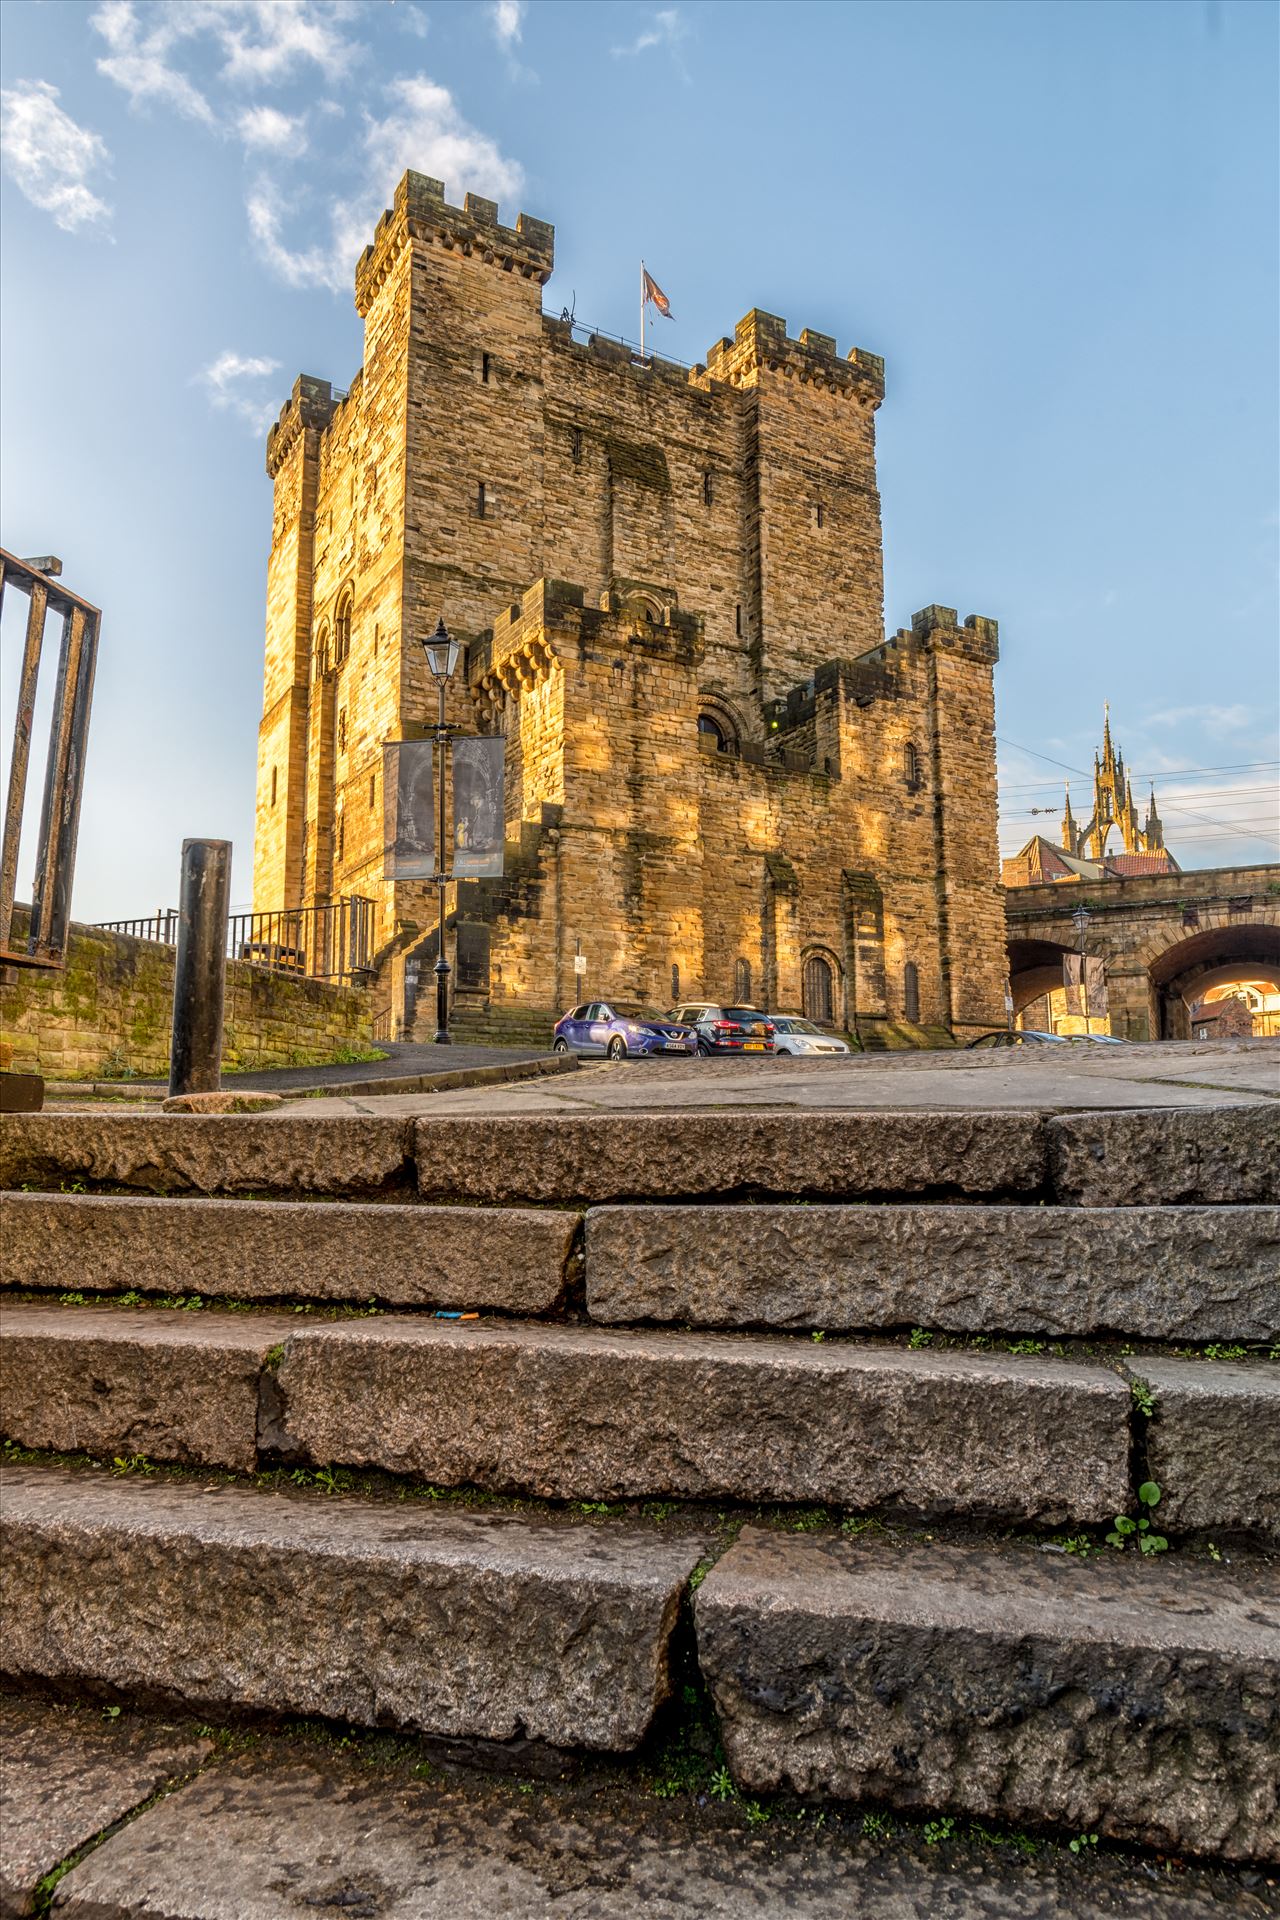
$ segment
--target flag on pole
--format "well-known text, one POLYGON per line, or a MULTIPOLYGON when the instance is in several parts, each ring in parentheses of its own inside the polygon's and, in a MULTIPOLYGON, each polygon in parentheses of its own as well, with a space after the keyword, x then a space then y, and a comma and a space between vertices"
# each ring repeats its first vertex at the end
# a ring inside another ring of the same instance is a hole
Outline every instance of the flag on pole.
POLYGON ((661 315, 673 319, 669 299, 646 269, 642 269, 643 277, 643 300, 647 303, 652 303, 661 315))

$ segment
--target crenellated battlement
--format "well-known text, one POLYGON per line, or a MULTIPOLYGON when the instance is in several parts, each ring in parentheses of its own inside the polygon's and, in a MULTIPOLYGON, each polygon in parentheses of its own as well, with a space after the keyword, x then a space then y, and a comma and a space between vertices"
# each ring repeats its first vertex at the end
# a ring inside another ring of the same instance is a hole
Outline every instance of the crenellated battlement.
POLYGON ((266 471, 273 480, 300 434, 308 428, 326 429, 344 396, 335 397, 331 382, 312 376, 300 375, 295 382, 290 397, 282 407, 277 421, 268 432, 265 455, 266 471))
POLYGON ((755 384, 763 370, 860 400, 864 404, 877 408, 885 394, 883 357, 855 347, 843 358, 837 352, 835 337, 803 328, 796 339, 787 335, 785 319, 754 308, 736 326, 734 339, 723 338, 708 350, 705 366, 694 371, 736 387, 755 384))
POLYGON ((443 182, 411 170, 402 175, 391 206, 379 218, 372 243, 364 250, 356 267, 355 292, 357 310, 364 318, 377 292, 409 240, 458 250, 465 256, 477 256, 499 268, 545 284, 554 268, 554 226, 520 212, 514 228, 499 223, 497 202, 468 192, 460 208, 445 202, 443 182))

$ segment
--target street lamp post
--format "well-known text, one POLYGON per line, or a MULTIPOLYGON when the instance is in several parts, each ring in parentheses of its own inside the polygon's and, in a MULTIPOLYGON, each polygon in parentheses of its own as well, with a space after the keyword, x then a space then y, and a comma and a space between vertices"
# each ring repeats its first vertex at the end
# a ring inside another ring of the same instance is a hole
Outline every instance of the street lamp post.
POLYGON ((1081 1003, 1086 1035, 1090 1032, 1088 1003, 1087 972, 1085 954, 1085 934, 1092 915, 1086 904, 1082 903, 1072 911, 1072 919, 1077 931, 1079 943, 1081 1003))
POLYGON ((446 885, 446 757, 450 731, 446 718, 446 689, 457 664, 461 643, 451 638, 441 617, 432 639, 422 641, 428 668, 438 687, 438 716, 435 736, 439 766, 439 792, 435 863, 439 902, 438 921, 438 951, 434 969, 436 981, 437 1019, 436 1044, 448 1044, 452 1041, 448 1029, 448 985, 450 970, 445 953, 446 885))

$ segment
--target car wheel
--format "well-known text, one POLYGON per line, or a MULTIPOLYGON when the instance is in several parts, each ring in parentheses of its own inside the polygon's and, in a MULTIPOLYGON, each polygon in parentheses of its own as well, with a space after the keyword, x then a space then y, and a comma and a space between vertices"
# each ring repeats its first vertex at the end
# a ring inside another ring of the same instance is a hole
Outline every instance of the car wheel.
POLYGON ((627 1055, 627 1048, 625 1040, 620 1036, 615 1036, 608 1042, 607 1057, 615 1061, 624 1059, 627 1055))
POLYGON ((568 1054, 570 1050, 567 1040, 560 1036, 557 1036, 553 1043, 553 1052, 560 1055, 568 1054))
POLYGON ((697 1052, 700 1057, 709 1057, 712 1052, 711 1045, 700 1036, 697 1038, 697 1052))

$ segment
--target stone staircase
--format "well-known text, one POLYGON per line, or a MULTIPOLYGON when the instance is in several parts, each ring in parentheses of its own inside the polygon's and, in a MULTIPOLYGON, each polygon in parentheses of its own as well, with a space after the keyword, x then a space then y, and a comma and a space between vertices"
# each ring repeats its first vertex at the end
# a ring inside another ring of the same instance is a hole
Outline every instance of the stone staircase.
POLYGON ((692 1691, 710 1697, 731 1792, 1042 1828, 1234 1863, 1275 1858, 1280 1842, 1280 1115, 1272 1107, 1049 1113, 694 1112, 470 1118, 58 1115, 12 1118, 0 1129, 4 1469, 6 1673, 16 1685, 221 1715, 303 1716, 454 1741, 601 1755, 633 1754, 692 1691))

